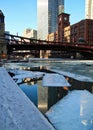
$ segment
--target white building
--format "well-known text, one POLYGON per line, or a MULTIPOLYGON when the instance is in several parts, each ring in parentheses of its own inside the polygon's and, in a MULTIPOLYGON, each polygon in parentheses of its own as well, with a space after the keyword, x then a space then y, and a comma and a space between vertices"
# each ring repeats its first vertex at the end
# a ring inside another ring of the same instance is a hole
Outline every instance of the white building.
POLYGON ((37 39, 37 31, 29 28, 28 28, 24 30, 22 36, 25 37, 33 39, 37 39))
POLYGON ((88 19, 93 19, 93 0, 85 0, 85 18, 88 19))

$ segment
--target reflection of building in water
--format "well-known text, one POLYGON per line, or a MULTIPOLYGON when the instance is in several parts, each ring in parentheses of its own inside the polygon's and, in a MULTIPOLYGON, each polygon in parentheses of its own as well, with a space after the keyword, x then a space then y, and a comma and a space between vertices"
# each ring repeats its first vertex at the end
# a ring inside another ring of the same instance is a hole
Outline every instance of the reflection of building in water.
MULTIPOLYGON (((47 87, 49 88, 45 87, 43 87, 41 86, 43 85, 39 86, 38 91, 38 108, 39 108, 41 112, 45 113, 47 110, 61 99, 67 95, 68 94, 68 90, 63 89, 65 88, 59 87, 47 87)), ((85 82, 81 81, 83 82, 73 79, 69 78, 69 82, 71 85, 71 87, 69 87, 69 91, 76 90, 87 90, 93 93, 92 89, 93 83, 91 82, 85 82)))
POLYGON ((70 90, 87 90, 92 93, 93 82, 82 81, 78 81, 74 79, 71 79, 70 77, 69 81, 71 84, 70 90))

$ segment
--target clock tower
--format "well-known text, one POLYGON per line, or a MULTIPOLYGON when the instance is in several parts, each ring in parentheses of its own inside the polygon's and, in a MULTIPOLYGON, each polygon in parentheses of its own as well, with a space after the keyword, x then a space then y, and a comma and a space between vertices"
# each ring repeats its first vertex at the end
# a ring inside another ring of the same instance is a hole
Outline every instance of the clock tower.
POLYGON ((6 45, 4 33, 5 33, 5 29, 4 16, 3 12, 0 10, 0 59, 3 58, 7 57, 6 56, 7 51, 6 50, 6 45))
POLYGON ((62 14, 58 15, 58 42, 64 42, 64 28, 70 25, 69 18, 69 14, 65 13, 60 13, 62 14))

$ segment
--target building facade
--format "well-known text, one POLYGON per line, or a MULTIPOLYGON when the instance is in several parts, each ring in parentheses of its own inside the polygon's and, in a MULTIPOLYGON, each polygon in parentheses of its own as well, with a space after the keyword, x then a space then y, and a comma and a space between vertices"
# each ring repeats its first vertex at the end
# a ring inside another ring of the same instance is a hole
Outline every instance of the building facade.
POLYGON ((50 41, 58 42, 58 31, 57 31, 55 32, 54 32, 50 34, 48 34, 47 39, 45 40, 50 41))
POLYGON ((25 37, 33 39, 37 39, 37 31, 29 28, 28 28, 24 30, 22 36, 25 37))
MULTIPOLYGON (((64 37, 64 42, 71 43, 71 44, 76 43, 76 44, 79 43, 84 43, 85 45, 85 43, 89 45, 93 45, 93 20, 91 19, 85 19, 83 20, 82 20, 72 25, 71 25, 68 26, 61 29, 64 30, 63 39, 64 37)), ((60 33, 59 31, 58 33, 60 33)))
POLYGON ((85 19, 93 19, 93 0, 85 0, 85 19))
POLYGON ((83 43, 85 44, 85 43, 89 45, 93 45, 93 19, 84 19, 72 25, 70 25, 69 18, 69 14, 64 13, 60 13, 62 14, 58 15, 58 32, 55 33, 55 32, 48 35, 47 40, 49 41, 60 42, 60 44, 65 43, 72 43, 70 44, 77 43, 75 44, 80 43, 78 44, 83 43), (57 35, 54 35, 55 34, 57 35))
POLYGON ((70 40, 71 30, 70 32, 71 28, 70 25, 64 28, 64 42, 70 43, 70 42, 71 38, 70 40))
POLYGON ((91 45, 92 43, 93 45, 93 20, 91 19, 85 19, 83 20, 82 20, 79 22, 75 24, 74 24, 69 28, 71 28, 70 32, 71 30, 71 35, 70 36, 71 42, 76 43, 80 43, 81 42, 86 43, 91 45))
POLYGON ((38 17, 37 26, 37 38, 42 40, 46 40, 47 35, 53 32, 56 32, 57 30, 57 19, 59 14, 63 12, 64 12, 64 0, 37 0, 37 19, 38 17))
POLYGON ((6 58, 7 56, 7 50, 5 38, 4 34, 5 32, 5 25, 4 18, 5 18, 3 13, 0 9, 0 58, 6 58))

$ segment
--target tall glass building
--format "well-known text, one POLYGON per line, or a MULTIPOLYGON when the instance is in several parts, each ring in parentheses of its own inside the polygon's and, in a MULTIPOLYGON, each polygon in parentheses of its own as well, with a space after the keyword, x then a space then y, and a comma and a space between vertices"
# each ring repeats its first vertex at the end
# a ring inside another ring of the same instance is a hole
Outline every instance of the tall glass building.
POLYGON ((48 34, 49 34, 56 31, 57 29, 57 20, 58 14, 62 13, 63 11, 64 13, 64 0, 37 0, 37 21, 38 19, 37 24, 38 24, 37 27, 38 27, 37 30, 37 38, 43 40, 45 40, 48 34))
POLYGON ((93 0, 85 0, 85 18, 88 19, 93 19, 93 0))

